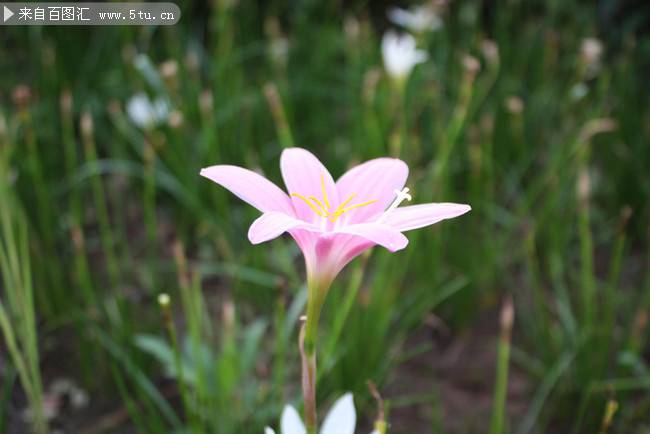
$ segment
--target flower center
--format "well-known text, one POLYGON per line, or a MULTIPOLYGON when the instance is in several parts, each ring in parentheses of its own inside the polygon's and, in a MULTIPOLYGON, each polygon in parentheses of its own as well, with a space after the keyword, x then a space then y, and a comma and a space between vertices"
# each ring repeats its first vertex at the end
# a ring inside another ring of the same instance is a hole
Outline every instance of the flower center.
POLYGON ((340 216, 349 211, 377 202, 377 200, 371 200, 347 206, 356 197, 356 193, 351 194, 346 200, 339 204, 337 208, 333 210, 329 202, 325 186, 324 175, 321 175, 320 180, 321 180, 322 200, 312 195, 307 197, 297 193, 291 193, 291 196, 299 198, 303 201, 320 217, 328 218, 331 222, 335 222, 340 216))

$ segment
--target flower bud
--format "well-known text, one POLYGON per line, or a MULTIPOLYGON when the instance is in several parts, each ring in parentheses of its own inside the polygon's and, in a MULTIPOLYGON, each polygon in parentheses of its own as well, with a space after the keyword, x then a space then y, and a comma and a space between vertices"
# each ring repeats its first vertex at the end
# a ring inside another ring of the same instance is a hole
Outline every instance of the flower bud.
POLYGON ((511 114, 518 115, 523 112, 525 106, 523 100, 519 97, 515 95, 508 97, 505 102, 505 105, 507 109, 511 114))
POLYGON ((168 118, 168 123, 171 128, 176 129, 182 126, 184 119, 183 115, 180 111, 176 110, 175 110, 170 113, 170 114, 168 118))
POLYGON ((498 46, 495 41, 488 39, 482 40, 481 47, 482 53, 487 63, 491 65, 495 65, 499 63, 499 50, 498 46))
POLYGON ((65 89, 62 93, 60 97, 60 108, 63 116, 68 117, 72 114, 73 105, 73 101, 72 94, 69 89, 65 89))
POLYGON ((163 62, 160 66, 160 72, 162 76, 165 80, 169 80, 175 78, 178 73, 178 63, 174 60, 170 60, 163 62))
POLYGON ((18 108, 18 109, 22 111, 27 109, 31 100, 32 93, 30 89, 27 85, 21 84, 14 88, 12 94, 12 98, 14 103, 18 108))
POLYGON ((204 89, 199 96, 199 107, 201 111, 204 115, 210 115, 213 110, 213 95, 211 89, 204 89))
POLYGON ((462 62, 464 70, 470 75, 475 76, 480 70, 480 64, 479 60, 472 56, 468 54, 463 56, 462 62))
POLYGON ((92 138, 94 128, 93 123, 92 115, 88 112, 84 111, 81 116, 80 124, 81 134, 85 139, 92 138))
POLYGON ((158 295, 157 299, 158 303, 162 308, 166 308, 169 307, 171 301, 170 296, 166 293, 162 293, 158 295))

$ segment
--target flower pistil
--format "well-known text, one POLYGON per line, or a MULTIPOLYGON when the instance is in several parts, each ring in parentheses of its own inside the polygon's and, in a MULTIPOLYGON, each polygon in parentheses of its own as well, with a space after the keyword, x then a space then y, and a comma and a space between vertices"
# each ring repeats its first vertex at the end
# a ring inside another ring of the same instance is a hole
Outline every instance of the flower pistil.
POLYGON ((388 208, 379 218, 376 222, 381 222, 386 216, 401 204, 404 200, 411 201, 412 197, 408 192, 411 190, 407 187, 405 187, 401 190, 394 190, 396 197, 388 208))

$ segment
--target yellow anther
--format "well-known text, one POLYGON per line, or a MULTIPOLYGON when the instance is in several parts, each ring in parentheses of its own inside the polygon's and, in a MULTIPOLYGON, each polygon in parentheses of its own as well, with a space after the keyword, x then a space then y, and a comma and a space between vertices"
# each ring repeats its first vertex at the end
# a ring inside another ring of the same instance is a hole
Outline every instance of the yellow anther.
POLYGON ((356 193, 353 193, 342 203, 338 206, 338 209, 343 209, 355 196, 356 198, 356 193))
POLYGON ((352 198, 351 196, 347 201, 341 204, 333 214, 332 212, 332 217, 329 221, 335 222, 340 216, 349 211, 358 208, 377 202, 377 200, 372 200, 357 204, 352 205, 344 209, 344 205, 348 203, 352 198))
POLYGON ((321 174, 321 185, 323 197, 325 204, 328 207, 325 209, 329 209, 330 207, 326 190, 324 178, 324 174, 321 174))
POLYGON ((343 213, 347 212, 353 209, 359 208, 377 202, 377 200, 371 200, 361 203, 352 205, 346 208, 341 209, 340 211, 343 213))
POLYGON ((325 215, 311 203, 308 199, 301 195, 297 193, 291 193, 291 196, 293 196, 297 197, 302 200, 318 215, 322 217, 323 217, 327 216, 325 215))
POLYGON ((344 202, 340 203, 334 211, 331 211, 331 206, 328 197, 325 184, 324 175, 321 176, 322 201, 313 195, 306 197, 297 193, 291 193, 291 196, 297 197, 306 203, 318 216, 328 218, 333 224, 340 216, 349 211, 358 208, 377 202, 377 200, 373 200, 351 205, 346 207, 357 195, 356 193, 352 193, 344 202))
POLYGON ((328 212, 328 207, 325 207, 321 201, 317 198, 314 196, 309 196, 308 198, 319 206, 321 210, 327 214, 328 212))

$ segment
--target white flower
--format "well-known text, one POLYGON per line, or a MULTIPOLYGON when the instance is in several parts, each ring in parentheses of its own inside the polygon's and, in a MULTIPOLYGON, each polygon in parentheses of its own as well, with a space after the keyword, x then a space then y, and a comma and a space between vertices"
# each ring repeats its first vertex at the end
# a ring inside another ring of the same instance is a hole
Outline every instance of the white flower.
POLYGON ((429 30, 434 31, 439 30, 442 26, 443 23, 440 17, 434 8, 428 5, 419 5, 421 6, 416 6, 409 10, 397 7, 393 7, 388 10, 388 19, 395 24, 417 33, 429 30))
MULTIPOLYGON (((356 423, 356 411, 354 405, 352 393, 347 393, 336 401, 325 418, 319 434, 354 434, 356 423)), ((297 411, 292 406, 286 405, 283 410, 280 423, 281 434, 306 434, 306 429, 297 411)), ((265 434, 276 434, 273 429, 266 427, 265 434)))
POLYGON ((571 87, 569 93, 572 100, 576 101, 580 100, 586 96, 589 92, 589 88, 588 87, 584 82, 580 82, 571 87))
POLYGON ((402 79, 408 77, 412 70, 417 64, 425 62, 428 58, 427 52, 417 49, 415 38, 409 34, 398 35, 395 31, 388 31, 383 35, 381 48, 385 68, 391 77, 402 79))
POLYGON ((581 58, 586 68, 586 74, 587 78, 591 78, 597 75, 601 68, 601 61, 604 49, 601 41, 595 38, 584 38, 581 44, 581 58))
POLYGON ((603 51, 603 46, 601 41, 595 38, 584 38, 581 43, 581 53, 584 59, 589 63, 594 63, 600 61, 603 51))
POLYGON ((137 93, 128 101, 127 108, 127 113, 133 123, 142 128, 147 128, 165 121, 167 120, 170 111, 168 103, 164 99, 159 98, 152 102, 147 95, 143 93, 137 93))

